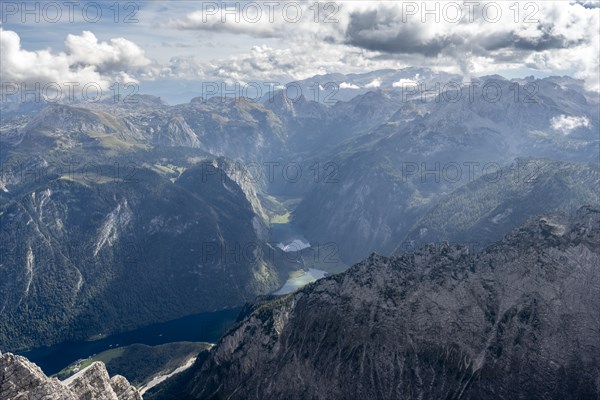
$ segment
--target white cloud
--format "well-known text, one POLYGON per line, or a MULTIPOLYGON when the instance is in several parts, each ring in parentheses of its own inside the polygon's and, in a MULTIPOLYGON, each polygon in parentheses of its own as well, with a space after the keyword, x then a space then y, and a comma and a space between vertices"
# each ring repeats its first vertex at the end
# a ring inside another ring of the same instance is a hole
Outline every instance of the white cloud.
POLYGON ((71 66, 68 55, 64 53, 53 54, 48 50, 28 51, 21 48, 20 38, 16 32, 0 29, 0 54, 2 65, 0 77, 3 82, 26 83, 37 83, 44 84, 50 82, 69 82, 76 81, 97 82, 103 79, 93 66, 71 66))
POLYGON ((400 79, 399 81, 395 82, 393 82, 392 86, 395 87, 404 87, 417 85, 417 81, 410 79, 400 79))
POLYGON ((345 82, 342 82, 339 86, 340 89, 360 89, 360 87, 354 84, 345 82))
POLYGON ((123 38, 111 39, 110 43, 104 42, 99 42, 93 33, 85 31, 80 36, 74 35, 68 35, 65 41, 65 51, 56 53, 48 49, 44 50, 30 51, 22 48, 20 37, 16 32, 0 28, 0 58, 2 66, 0 73, 0 79, 3 83, 20 86, 24 85, 28 89, 35 88, 38 84, 41 88, 40 93, 45 94, 43 88, 50 84, 56 84, 64 89, 76 82, 80 88, 88 84, 96 84, 103 90, 107 90, 113 82, 130 83, 138 83, 134 73, 139 73, 142 68, 149 67, 151 62, 145 55, 143 50, 135 44, 123 38))
POLYGON ((380 87, 382 82, 380 79, 376 78, 373 81, 365 85, 365 88, 376 88, 380 87))
POLYGON ((93 65, 100 71, 105 71, 124 70, 137 67, 143 67, 148 65, 152 62, 145 56, 145 52, 138 46, 134 43, 124 38, 114 38, 107 42, 99 42, 95 35, 89 31, 84 31, 80 36, 69 34, 65 41, 67 52, 71 65, 93 65))
POLYGON ((574 116, 560 115, 560 116, 552 118, 550 122, 553 129, 561 132, 565 135, 569 134, 574 130, 580 127, 590 128, 590 123, 588 118, 584 116, 578 117, 574 116))

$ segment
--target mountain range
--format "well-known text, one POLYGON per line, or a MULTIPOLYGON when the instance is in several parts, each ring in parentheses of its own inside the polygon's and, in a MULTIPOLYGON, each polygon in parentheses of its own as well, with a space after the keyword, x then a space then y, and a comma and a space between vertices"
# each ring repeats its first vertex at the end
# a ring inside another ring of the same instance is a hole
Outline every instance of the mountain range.
POLYGON ((575 362, 596 371, 598 359, 584 355, 583 347, 598 350, 593 338, 595 324, 564 326, 557 315, 575 319, 572 307, 586 300, 583 320, 592 321, 596 248, 589 238, 598 234, 587 222, 597 220, 599 186, 600 122, 598 96, 570 77, 507 79, 497 75, 474 78, 467 85, 461 77, 419 68, 323 75, 296 82, 302 93, 292 99, 282 90, 256 100, 197 96, 187 103, 170 105, 156 96, 142 95, 107 99, 93 103, 0 103, 0 350, 15 352, 72 341, 88 340, 190 315, 248 305, 240 320, 215 349, 203 352, 178 386, 188 398, 257 398, 282 397, 344 398, 352 387, 363 397, 492 398, 492 394, 513 399, 516 392, 534 396, 533 385, 542 385, 548 397, 595 393, 591 374, 573 378, 575 362), (348 272, 326 278, 294 294, 272 299, 268 297, 298 273, 313 267, 333 273, 352 265, 348 272), (582 268, 589 285, 566 281, 561 291, 556 288, 574 262, 582 268), (313 98, 310 90, 320 84, 339 89, 331 98, 313 98), (329 245, 336 259, 326 263, 307 256, 329 245), (514 373, 538 363, 544 372, 521 381, 514 373), (548 339, 565 349, 555 350, 535 344, 548 339), (358 388, 350 379, 350 367, 359 369, 358 388), (303 392, 307 378, 316 382, 313 392, 303 392), (397 343, 388 339, 394 329, 404 334, 397 343), (264 363, 254 377, 249 376, 255 363, 264 363), (566 296, 573 290, 584 291, 579 299, 566 296), (583 339, 574 346, 562 334, 583 339), (518 358, 521 347, 536 352, 518 358), (552 388, 543 385, 544 379, 562 384, 552 388), (389 376, 398 369, 412 376, 389 376), (279 380, 264 386, 271 373, 279 380), (313 375, 293 375, 297 369, 313 375), (444 332, 438 341, 432 332, 444 332))

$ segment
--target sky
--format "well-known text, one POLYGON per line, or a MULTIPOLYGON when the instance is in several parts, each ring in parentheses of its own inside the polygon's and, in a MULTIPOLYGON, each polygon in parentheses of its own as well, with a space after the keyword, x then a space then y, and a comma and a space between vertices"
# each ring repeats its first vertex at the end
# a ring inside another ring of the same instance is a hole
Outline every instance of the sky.
POLYGON ((139 85, 141 92, 159 92, 168 86, 183 90, 200 81, 252 82, 265 81, 284 83, 320 74, 364 72, 386 68, 420 67, 460 74, 466 77, 499 74, 509 78, 530 76, 567 75, 583 79, 590 90, 599 90, 600 28, 600 0, 530 2, 496 1, 347 1, 339 2, 271 1, 262 2, 134 1, 6 1, 0 2, 0 81, 27 84, 57 82, 95 83, 105 89, 116 83, 139 85))

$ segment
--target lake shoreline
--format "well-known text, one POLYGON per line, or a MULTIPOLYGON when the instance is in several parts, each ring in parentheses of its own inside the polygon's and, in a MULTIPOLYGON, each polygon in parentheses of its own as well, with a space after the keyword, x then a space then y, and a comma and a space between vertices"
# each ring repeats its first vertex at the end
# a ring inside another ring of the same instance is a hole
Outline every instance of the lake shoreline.
POLYGON ((17 352, 14 353, 23 356, 35 363, 49 376, 54 375, 78 360, 86 359, 104 351, 134 344, 143 344, 151 346, 177 342, 204 342, 215 343, 236 322, 242 307, 238 307, 219 311, 195 314, 162 323, 153 324, 130 331, 107 336, 99 340, 93 341, 86 340, 62 343, 46 347, 17 352))

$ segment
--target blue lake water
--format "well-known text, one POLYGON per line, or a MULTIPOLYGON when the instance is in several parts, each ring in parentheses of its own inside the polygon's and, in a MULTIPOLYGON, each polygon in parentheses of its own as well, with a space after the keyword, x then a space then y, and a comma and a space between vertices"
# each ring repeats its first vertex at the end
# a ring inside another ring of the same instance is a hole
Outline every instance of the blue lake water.
POLYGON ((113 335, 94 341, 68 342, 19 353, 38 365, 48 375, 55 374, 70 364, 80 359, 85 359, 91 356, 113 348, 139 343, 153 346, 167 343, 183 341, 198 342, 216 342, 235 322, 242 308, 236 308, 215 312, 198 314, 163 323, 155 324, 132 331, 113 335))

